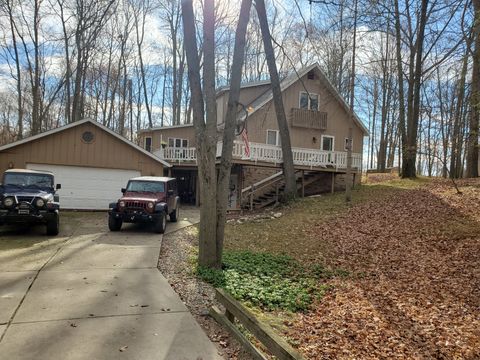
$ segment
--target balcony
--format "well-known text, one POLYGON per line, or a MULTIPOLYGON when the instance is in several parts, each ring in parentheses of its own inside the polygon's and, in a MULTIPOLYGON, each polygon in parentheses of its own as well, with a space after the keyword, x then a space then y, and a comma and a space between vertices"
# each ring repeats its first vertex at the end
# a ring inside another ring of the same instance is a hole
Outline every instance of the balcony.
POLYGON ((304 109, 292 108, 291 111, 291 125, 294 127, 308 128, 310 129, 327 130, 327 112, 324 112, 304 109))
MULTIPOLYGON (((292 148, 294 165, 312 168, 323 168, 346 169, 347 161, 347 152, 343 151, 326 151, 302 148, 292 148)), ((278 165, 283 162, 282 150, 280 146, 276 146, 258 143, 249 143, 250 155, 246 157, 244 141, 235 140, 233 147, 233 159, 236 160, 248 161, 254 163, 269 163, 278 165)), ((196 164, 197 157, 195 148, 167 148, 163 149, 159 149, 154 152, 155 155, 173 164, 196 164)), ((352 153, 352 168, 357 169, 361 169, 362 163, 362 155, 358 153, 352 153)), ((220 141, 217 145, 217 157, 221 157, 222 145, 220 141)))

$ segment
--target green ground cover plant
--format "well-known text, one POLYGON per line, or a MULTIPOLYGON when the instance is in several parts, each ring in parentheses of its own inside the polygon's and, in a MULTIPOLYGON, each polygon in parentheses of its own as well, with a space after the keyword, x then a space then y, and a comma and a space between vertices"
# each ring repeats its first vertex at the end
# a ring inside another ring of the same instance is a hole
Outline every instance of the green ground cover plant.
POLYGON ((321 298, 329 286, 320 281, 347 273, 343 271, 332 271, 324 268, 318 264, 306 267, 291 257, 283 254, 278 255, 263 252, 241 251, 228 251, 224 253, 223 269, 219 270, 197 267, 197 274, 204 280, 217 287, 223 288, 238 300, 243 302, 248 306, 255 306, 267 311, 280 310, 295 312, 307 310, 314 300, 321 298))

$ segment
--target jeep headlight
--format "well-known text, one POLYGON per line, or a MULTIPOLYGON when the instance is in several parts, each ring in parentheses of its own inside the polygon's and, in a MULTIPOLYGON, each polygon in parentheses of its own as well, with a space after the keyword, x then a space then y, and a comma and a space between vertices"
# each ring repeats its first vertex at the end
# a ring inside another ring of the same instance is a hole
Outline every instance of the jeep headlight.
POLYGON ((123 201, 121 201, 118 203, 119 207, 125 207, 125 202, 123 201))
POLYGON ((44 207, 45 203, 45 202, 42 198, 38 198, 35 203, 36 207, 40 208, 44 207))
POLYGON ((153 202, 149 202, 147 205, 149 209, 153 209, 154 207, 154 203, 153 202))
POLYGON ((6 207, 12 207, 15 202, 14 198, 12 197, 6 197, 3 201, 3 205, 6 207))

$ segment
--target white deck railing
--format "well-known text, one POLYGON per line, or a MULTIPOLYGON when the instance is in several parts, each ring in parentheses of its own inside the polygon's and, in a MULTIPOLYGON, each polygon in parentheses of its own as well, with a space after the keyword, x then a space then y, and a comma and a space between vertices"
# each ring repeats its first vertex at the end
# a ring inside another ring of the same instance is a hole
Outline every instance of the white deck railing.
MULTIPOLYGON (((339 169, 345 169, 347 164, 347 152, 343 151, 326 151, 303 148, 292 148, 293 161, 295 165, 313 167, 331 167, 339 169)), ((283 159, 281 147, 266 144, 256 143, 249 143, 250 153, 247 157, 245 150, 245 144, 241 141, 236 140, 233 145, 233 158, 236 159, 256 162, 266 162, 276 164, 282 163, 283 159)), ((196 162, 196 148, 166 148, 154 151, 154 155, 166 160, 174 163, 189 162, 196 162)), ((362 159, 362 155, 358 153, 352 153, 352 168, 361 169, 362 159)), ((222 142, 217 143, 217 157, 220 157, 222 149, 222 142)))

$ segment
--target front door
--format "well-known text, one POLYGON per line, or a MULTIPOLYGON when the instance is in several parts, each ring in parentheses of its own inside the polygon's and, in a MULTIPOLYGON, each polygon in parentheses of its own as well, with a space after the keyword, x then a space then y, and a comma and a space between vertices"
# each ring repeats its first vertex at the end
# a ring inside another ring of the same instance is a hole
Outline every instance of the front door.
MULTIPOLYGON (((331 152, 335 151, 334 150, 334 138, 333 136, 323 135, 322 137, 321 146, 321 150, 331 152)), ((330 153, 328 155, 328 162, 332 163, 333 161, 333 155, 334 154, 330 153)))

